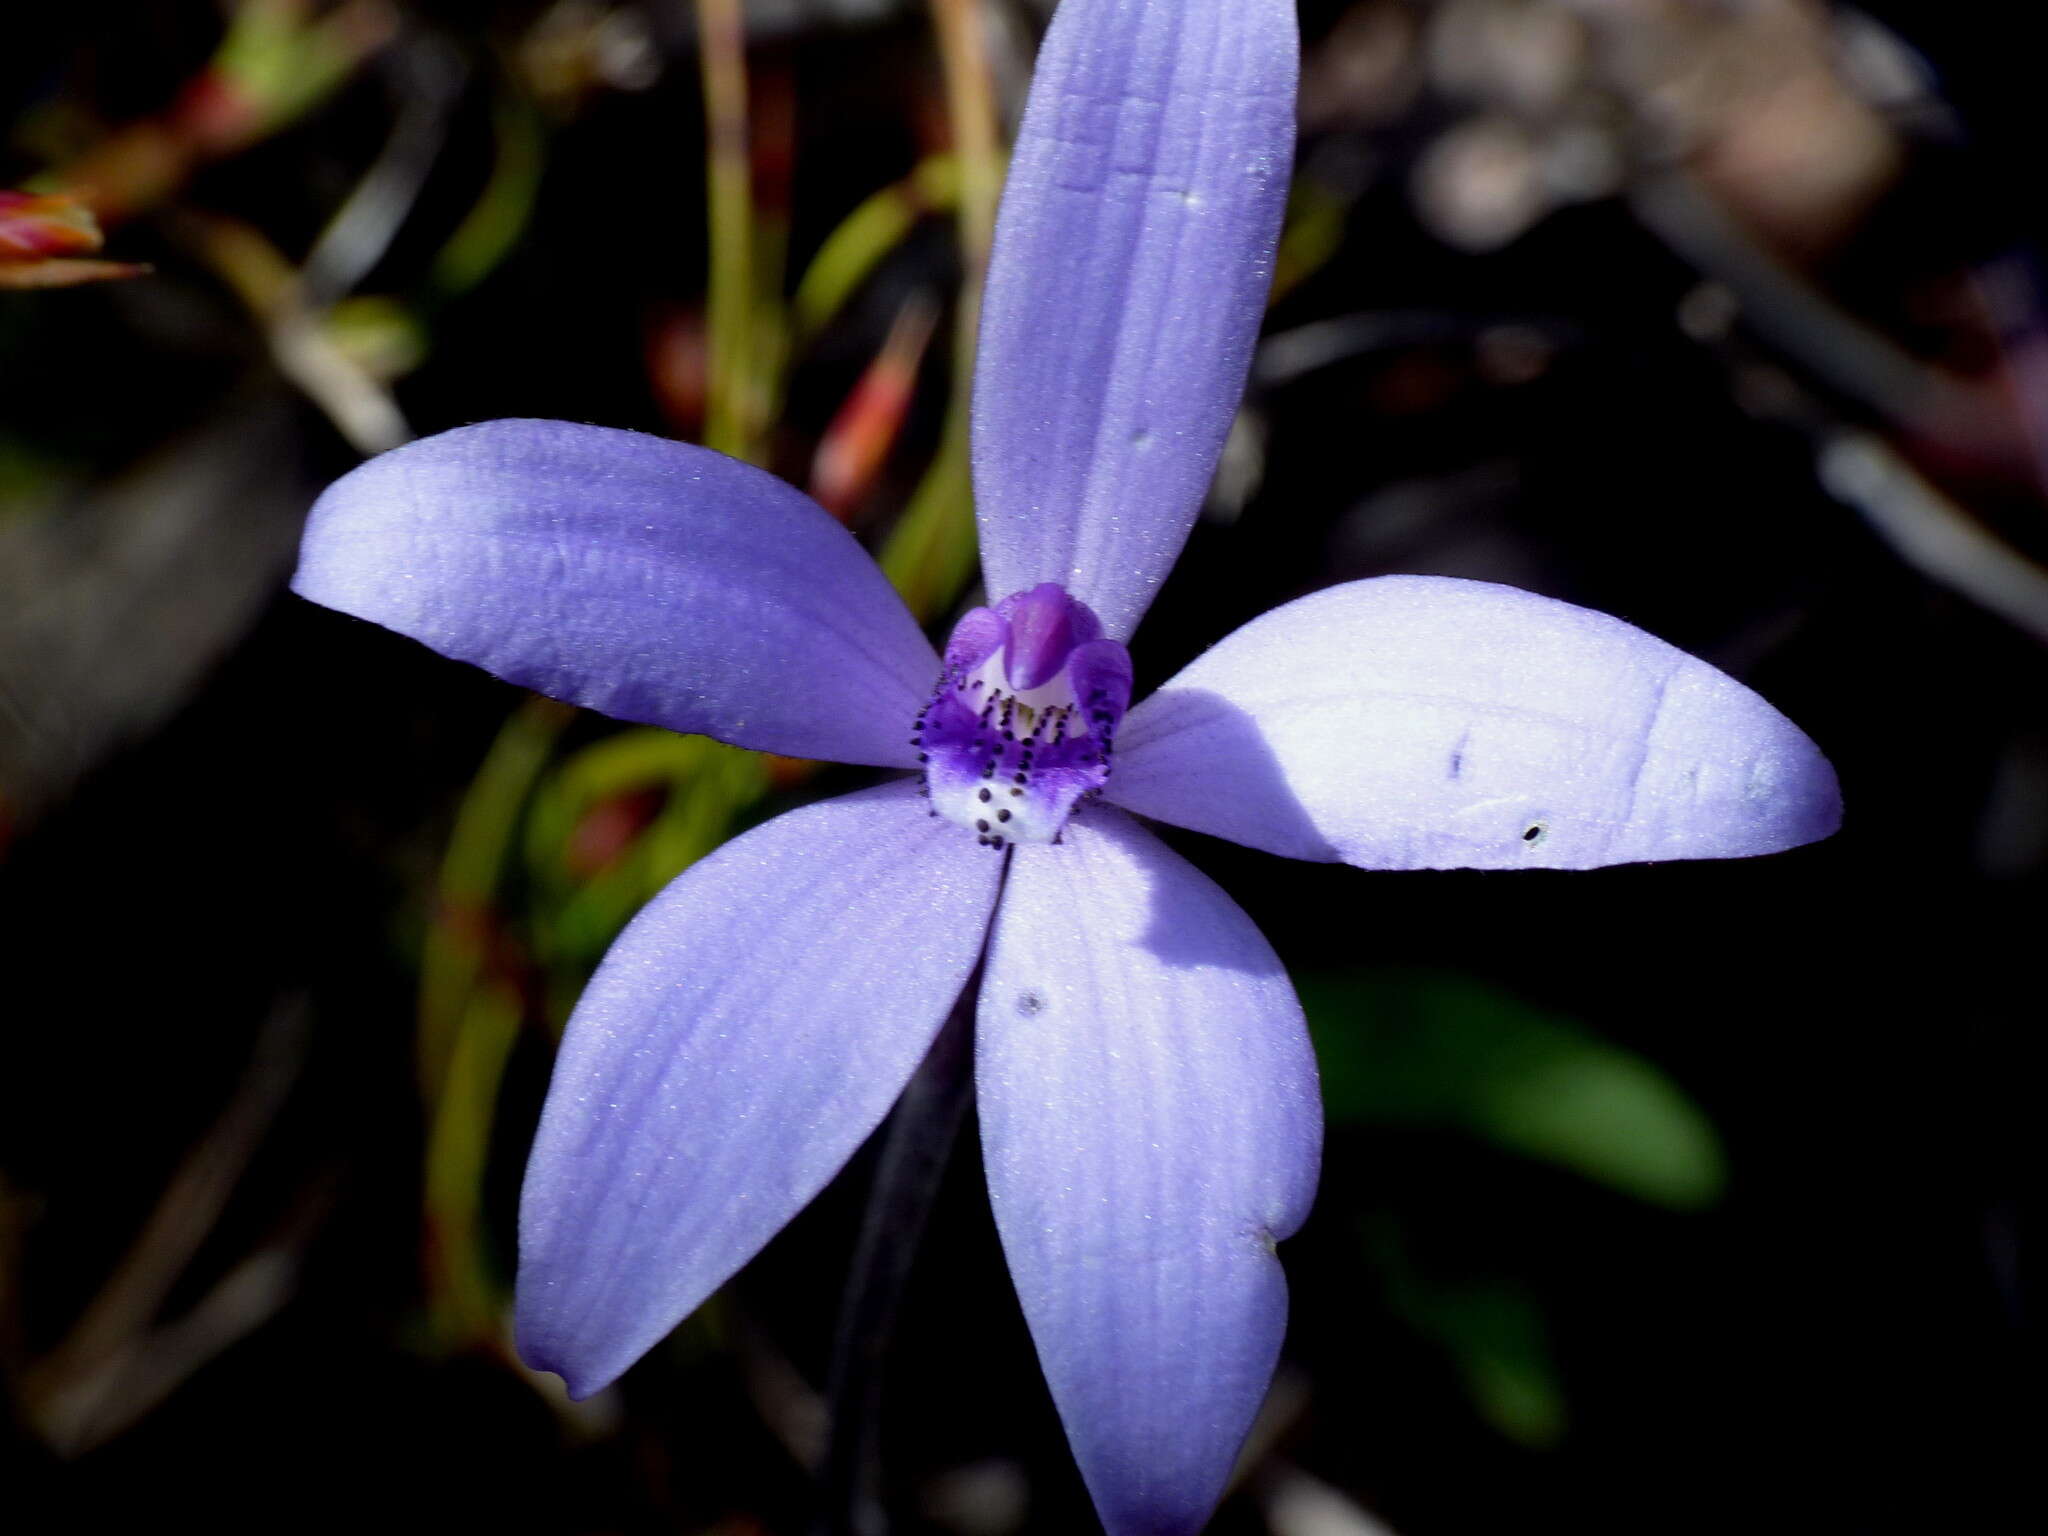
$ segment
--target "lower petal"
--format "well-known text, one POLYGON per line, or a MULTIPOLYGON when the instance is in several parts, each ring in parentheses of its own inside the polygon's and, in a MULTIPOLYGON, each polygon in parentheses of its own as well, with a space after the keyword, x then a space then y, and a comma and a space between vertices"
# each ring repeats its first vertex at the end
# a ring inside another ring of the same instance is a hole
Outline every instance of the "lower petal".
POLYGON ((1311 1200, 1320 1152, 1320 1111, 1314 1065, 1298 1003, 1280 963, 1249 919, 1224 893, 1126 816, 1097 806, 1070 823, 1062 846, 1016 848, 994 933, 978 1010, 977 1091, 991 1199, 1016 1288, 1076 1457, 1110 1536, 1195 1532, 1209 1516, 1267 1388, 1284 1331, 1287 1292, 1273 1244, 1298 1228, 1311 1200))
POLYGON ((608 954, 571 1019, 529 1163, 521 1208, 517 1313, 518 1349, 529 1365, 560 1373, 578 1398, 605 1386, 705 1299, 823 1187, 885 1114, 954 1004, 981 953, 1002 861, 925 812, 909 782, 803 807, 751 831, 686 871, 639 914, 608 954))

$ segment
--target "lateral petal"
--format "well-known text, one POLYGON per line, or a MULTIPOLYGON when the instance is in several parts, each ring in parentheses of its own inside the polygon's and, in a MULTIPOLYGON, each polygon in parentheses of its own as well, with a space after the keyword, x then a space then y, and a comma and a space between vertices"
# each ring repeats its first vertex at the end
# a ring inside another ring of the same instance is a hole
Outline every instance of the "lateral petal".
POLYGON ((391 628, 515 683, 622 718, 784 754, 882 766, 913 766, 908 726, 938 673, 938 660, 900 599, 846 530, 802 494, 762 471, 703 448, 630 432, 556 421, 505 420, 453 430, 379 456, 339 480, 319 498, 308 524, 293 588, 306 598, 391 628))
POLYGON ((1203 499, 1238 403, 1272 277, 1272 259, 1292 163, 1298 44, 1293 0, 1065 0, 1042 46, 1000 208, 974 384, 973 455, 984 573, 992 600, 1051 580, 1094 609, 1111 639, 1127 640, 1178 554, 1203 499))
POLYGON ((605 1386, 695 1308, 818 1192, 880 1121, 947 1016, 981 953, 1002 862, 951 825, 928 818, 912 784, 901 782, 795 810, 746 834, 689 869, 642 911, 609 952, 570 1020, 528 1166, 521 1208, 517 1312, 518 1349, 529 1365, 560 1373, 578 1398, 605 1386))
POLYGON ((1757 694, 1705 663, 1613 617, 1504 586, 1449 578, 1391 576, 1337 586, 1264 614, 1205 653, 1126 717, 1106 796, 1144 815, 1299 859, 1347 862, 1367 868, 1581 868, 1649 860, 1738 857, 1774 852, 1828 836, 1840 825, 1840 795, 1833 768, 1801 731, 1757 694))
POLYGON ((1296 995, 1277 958, 1245 914, 1224 893, 1127 816, 1096 806, 1070 823, 1062 845, 1016 848, 992 940, 978 1011, 977 1094, 992 1204, 1017 1291, 1074 1452, 1110 1536, 1195 1532, 1211 1512, 1269 1383, 1284 1329, 1287 1292, 1273 1244, 1299 1227, 1312 1197, 1320 1153, 1320 1108, 1314 1063, 1296 995))

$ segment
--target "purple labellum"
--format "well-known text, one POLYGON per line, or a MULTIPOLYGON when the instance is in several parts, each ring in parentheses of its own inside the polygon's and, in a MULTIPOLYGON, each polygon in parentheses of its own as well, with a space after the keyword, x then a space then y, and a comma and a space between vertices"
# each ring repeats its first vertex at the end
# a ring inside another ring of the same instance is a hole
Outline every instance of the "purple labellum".
POLYGON ((1103 637, 1095 614, 1055 584, 1045 583, 963 616, 947 645, 944 672, 914 731, 932 811, 975 834, 987 846, 1056 842, 1077 805, 1108 783, 1116 731, 1128 707, 1133 675, 1125 647, 1103 637))
POLYGON ((1009 623, 1008 679, 1015 689, 1035 689, 1057 674, 1075 647, 1101 637, 1101 626, 1094 612, 1055 583, 1047 582, 1007 597, 996 605, 995 612, 1009 623))

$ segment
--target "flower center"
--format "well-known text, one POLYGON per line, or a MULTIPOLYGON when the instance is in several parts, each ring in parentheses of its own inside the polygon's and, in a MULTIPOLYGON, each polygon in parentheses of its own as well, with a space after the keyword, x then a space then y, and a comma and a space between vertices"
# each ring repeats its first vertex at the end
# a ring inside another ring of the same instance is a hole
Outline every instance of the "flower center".
POLYGON ((984 845, 1000 848, 1011 842, 1054 843, 1077 806, 1100 791, 1109 776, 1115 731, 1129 704, 1132 675, 1128 653, 1120 643, 1103 638, 1097 616, 1055 584, 1047 583, 964 615, 948 641, 942 674, 913 731, 932 811, 975 833, 984 845))

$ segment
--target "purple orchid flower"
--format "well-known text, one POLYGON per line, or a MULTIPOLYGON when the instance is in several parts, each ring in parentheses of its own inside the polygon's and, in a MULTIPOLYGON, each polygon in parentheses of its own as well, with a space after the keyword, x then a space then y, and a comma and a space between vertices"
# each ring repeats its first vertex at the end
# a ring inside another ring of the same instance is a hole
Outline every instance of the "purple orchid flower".
POLYGON ((1211 1511, 1275 1366, 1287 1303, 1274 1245, 1301 1224, 1316 1181, 1322 1131, 1313 1058, 1289 978, 1245 913, 1141 824, 1142 815, 1292 857, 1379 869, 1568 867, 1767 853, 1828 835, 1840 820, 1835 775, 1810 741, 1753 692, 1619 620, 1501 586, 1416 576, 1356 581, 1283 606, 1231 635, 1133 710, 1127 641, 1185 540, 1231 421, 1262 312, 1290 160, 1297 45, 1291 0, 1065 0, 1044 45, 1002 205, 974 393, 975 472, 988 606, 963 617, 940 658, 854 539, 806 497, 763 473, 700 448, 590 426, 510 420, 450 432, 377 458, 330 488, 312 514, 295 589, 529 687, 620 717, 790 755, 916 771, 914 776, 786 813, 696 864, 647 906, 610 951, 570 1022, 526 1177, 517 1304, 520 1352, 585 1396, 613 1380, 722 1283, 819 1191, 881 1120, 978 969, 976 1082, 990 1199, 1049 1386, 1104 1524, 1115 1535, 1195 1531, 1211 1511))

